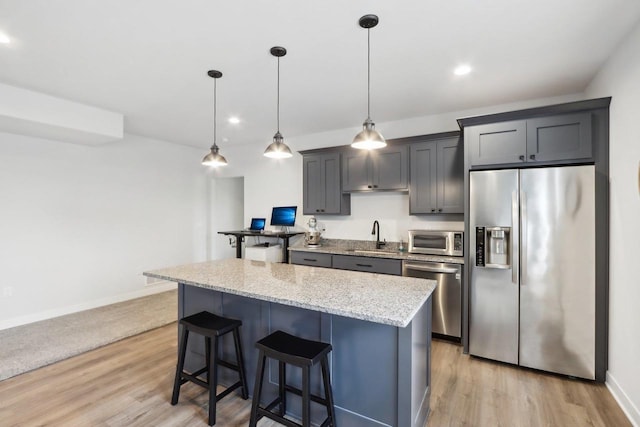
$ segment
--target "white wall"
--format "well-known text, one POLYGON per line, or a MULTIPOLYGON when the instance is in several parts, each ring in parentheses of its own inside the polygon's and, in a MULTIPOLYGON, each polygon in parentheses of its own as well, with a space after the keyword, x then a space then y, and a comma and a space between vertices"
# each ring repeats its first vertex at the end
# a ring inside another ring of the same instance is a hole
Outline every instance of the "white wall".
MULTIPOLYGON (((270 217, 272 207, 279 205, 297 205, 299 209, 297 223, 298 229, 305 229, 309 217, 302 215, 302 157, 296 152, 301 150, 350 144, 353 136, 362 129, 356 124, 353 128, 337 130, 287 139, 286 128, 282 129, 287 143, 295 153, 292 159, 277 160, 265 158, 261 153, 270 141, 266 137, 264 147, 232 146, 220 147, 230 165, 219 173, 227 176, 245 176, 245 224, 253 216, 270 217)), ((463 229, 462 217, 454 221, 422 216, 409 216, 409 202, 407 193, 351 194, 351 216, 323 216, 318 218, 320 223, 326 230, 323 236, 329 238, 376 240, 371 234, 373 220, 379 220, 381 237, 390 241, 407 240, 407 229, 430 227, 463 229)), ((375 124, 387 139, 459 130, 456 119, 460 118, 573 101, 584 97, 580 94, 528 101, 477 109, 375 124)))
POLYGON ((640 23, 607 62, 587 89, 586 94, 590 97, 613 96, 610 111, 610 276, 609 325, 609 369, 607 377, 608 385, 635 424, 640 426, 640 333, 637 328, 640 323, 640 279, 637 266, 640 250, 640 129, 638 122, 640 112, 640 23))
POLYGON ((210 248, 207 259, 217 259, 234 258, 236 253, 235 248, 230 246, 229 241, 230 236, 220 235, 216 231, 231 230, 239 230, 245 228, 248 224, 244 224, 244 180, 241 176, 232 178, 213 178, 210 182, 210 213, 208 216, 210 223, 208 227, 209 233, 208 240, 210 248))
POLYGON ((121 141, 93 147, 0 133, 0 329, 65 313, 147 294, 159 290, 145 285, 144 270, 203 260, 206 254, 206 178, 200 165, 201 151, 160 141, 128 135, 121 141), (12 297, 3 296, 7 287, 12 287, 12 297))

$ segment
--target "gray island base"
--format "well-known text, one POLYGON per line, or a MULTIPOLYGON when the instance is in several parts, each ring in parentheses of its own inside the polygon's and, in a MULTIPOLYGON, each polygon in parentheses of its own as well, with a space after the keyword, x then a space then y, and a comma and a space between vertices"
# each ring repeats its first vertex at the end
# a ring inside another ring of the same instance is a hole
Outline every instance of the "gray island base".
MULTIPOLYGON (((329 361, 338 427, 394 426, 401 427, 424 427, 428 416, 430 394, 431 294, 436 285, 435 281, 286 264, 275 264, 239 259, 229 259, 144 272, 146 276, 177 282, 179 286, 178 318, 205 310, 224 316, 242 320, 241 334, 250 395, 252 395, 257 362, 256 341, 278 329, 305 338, 331 343, 333 347, 329 361)), ((270 402, 277 396, 278 368, 277 362, 269 361, 263 392, 263 405, 270 402)), ((204 365, 204 340, 191 339, 186 369, 197 369, 204 365)), ((287 414, 294 419, 300 420, 300 397, 287 394, 287 414)), ((298 388, 302 385, 299 369, 287 367, 287 381, 298 388)), ((320 368, 312 372, 312 393, 322 395, 320 368)), ((320 423, 326 416, 325 408, 312 403, 312 420, 320 423)), ((222 358, 232 359, 234 352, 232 340, 223 339, 222 358)), ((220 367, 221 384, 235 382, 236 376, 220 367)))

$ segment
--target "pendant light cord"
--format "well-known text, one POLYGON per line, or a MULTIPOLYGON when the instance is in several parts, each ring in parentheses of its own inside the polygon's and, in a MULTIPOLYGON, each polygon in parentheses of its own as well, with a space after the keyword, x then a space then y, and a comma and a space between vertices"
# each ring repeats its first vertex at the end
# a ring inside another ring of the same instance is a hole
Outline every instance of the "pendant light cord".
POLYGON ((367 67, 368 89, 368 99, 367 103, 368 115, 368 119, 370 119, 370 28, 367 29, 368 39, 368 43, 367 41, 368 47, 367 67))
POLYGON ((214 145, 216 145, 216 141, 217 115, 217 78, 214 78, 214 100, 213 104, 214 108, 213 109, 214 122, 213 131, 214 141, 214 145))
POLYGON ((277 131, 279 134, 279 103, 280 83, 280 57, 277 57, 277 131))

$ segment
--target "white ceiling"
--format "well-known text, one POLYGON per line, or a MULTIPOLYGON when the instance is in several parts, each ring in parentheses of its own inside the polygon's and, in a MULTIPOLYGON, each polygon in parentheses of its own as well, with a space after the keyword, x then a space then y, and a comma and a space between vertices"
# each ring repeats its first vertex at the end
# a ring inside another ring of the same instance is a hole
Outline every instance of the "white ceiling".
POLYGON ((358 126, 366 118, 366 31, 358 26, 359 17, 370 12, 380 16, 380 24, 371 30, 372 56, 372 118, 376 123, 502 103, 581 92, 620 41, 640 18, 640 0, 349 0, 232 0, 0 0, 0 30, 13 40, 10 45, 0 45, 0 81, 125 114, 125 131, 206 149, 212 142, 213 81, 205 73, 211 68, 223 71, 224 77, 218 81, 218 145, 268 144, 276 129, 276 59, 269 54, 271 46, 284 46, 289 52, 281 61, 281 131, 285 138, 327 130, 358 126), (465 78, 452 75, 453 67, 468 62, 475 70, 465 78), (240 125, 230 125, 224 120, 233 114, 243 119, 240 125))

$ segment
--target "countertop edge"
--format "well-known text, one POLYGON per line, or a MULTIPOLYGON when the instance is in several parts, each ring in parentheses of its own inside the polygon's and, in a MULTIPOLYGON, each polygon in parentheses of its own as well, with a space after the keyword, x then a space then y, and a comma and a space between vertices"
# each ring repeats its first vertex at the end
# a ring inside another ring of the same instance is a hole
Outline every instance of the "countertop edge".
POLYGON ((400 319, 391 319, 387 317, 383 317, 356 312, 324 307, 297 301, 267 296, 268 295, 250 293, 214 285, 208 285, 150 272, 143 272, 144 276, 151 277, 197 287, 259 300, 281 304, 345 317, 360 320, 396 327, 407 327, 411 322, 417 313, 433 293, 432 291, 422 299, 421 303, 411 312, 408 318, 400 319))

